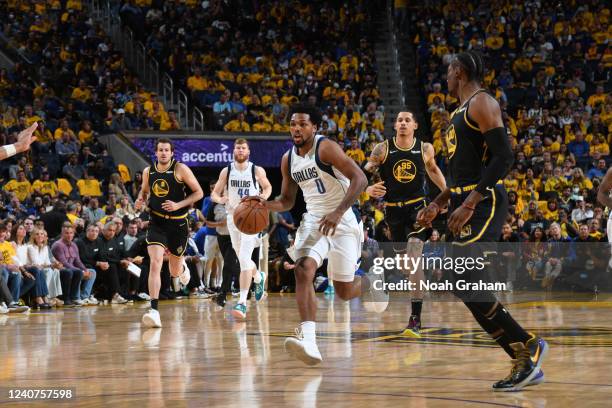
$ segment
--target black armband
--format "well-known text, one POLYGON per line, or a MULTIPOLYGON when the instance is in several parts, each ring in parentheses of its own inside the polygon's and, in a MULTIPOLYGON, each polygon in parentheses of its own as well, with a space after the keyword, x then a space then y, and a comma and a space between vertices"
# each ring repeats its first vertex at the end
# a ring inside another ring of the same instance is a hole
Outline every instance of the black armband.
POLYGON ((498 181, 503 179, 511 168, 514 160, 514 156, 510 144, 506 129, 503 126, 486 131, 483 135, 489 151, 491 155, 491 160, 484 170, 481 180, 476 187, 476 191, 483 195, 485 195, 488 188, 492 188, 496 185, 498 181))

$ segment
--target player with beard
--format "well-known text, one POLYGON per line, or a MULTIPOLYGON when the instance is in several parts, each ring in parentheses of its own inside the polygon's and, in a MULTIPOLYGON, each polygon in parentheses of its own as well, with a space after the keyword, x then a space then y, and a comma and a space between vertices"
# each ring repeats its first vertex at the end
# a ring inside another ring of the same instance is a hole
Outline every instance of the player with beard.
POLYGON ((300 105, 290 108, 290 131, 295 146, 282 156, 281 169, 283 178, 280 197, 276 200, 261 203, 269 210, 279 212, 290 210, 294 205, 298 188, 302 190, 307 210, 296 233, 294 245, 287 252, 295 262, 296 295, 301 323, 294 337, 286 338, 285 350, 308 365, 321 363, 322 358, 316 343, 315 319, 317 307, 313 281, 317 268, 321 266, 323 259, 328 258, 328 274, 333 277, 335 291, 344 301, 362 295, 362 286, 369 293, 373 292, 373 279, 379 279, 371 275, 361 278, 355 276, 363 237, 358 217, 351 208, 367 185, 367 179, 364 173, 344 152, 336 143, 316 133, 321 117, 317 109, 308 105, 300 105))
MULTIPOLYGON (((368 187, 365 191, 373 198, 385 198, 385 220, 390 229, 396 253, 406 253, 411 259, 422 256, 423 243, 429 236, 431 229, 419 226, 416 222, 417 212, 426 206, 426 174, 442 192, 446 187, 444 176, 436 164, 433 146, 418 139, 414 134, 418 126, 413 113, 409 111, 402 111, 398 113, 394 127, 396 131, 395 137, 376 145, 364 167, 369 172, 379 171, 381 181, 368 187)), ((420 337, 422 302, 423 296, 419 283, 425 279, 422 264, 418 263, 416 270, 408 270, 409 280, 415 284, 416 290, 411 291, 412 301, 412 309, 408 324, 403 334, 414 337, 420 337)))
MULTIPOLYGON (((474 259, 483 255, 487 243, 497 242, 508 213, 508 200, 503 181, 513 162, 513 154, 503 122, 499 103, 480 86, 484 75, 484 64, 480 55, 471 51, 458 54, 448 66, 447 75, 449 94, 460 99, 460 105, 451 115, 451 122, 447 132, 447 143, 449 159, 449 187, 444 190, 424 209, 419 212, 417 220, 421 226, 430 226, 431 222, 450 201, 448 228, 451 234, 452 256, 474 259)), ((548 348, 547 343, 536 335, 526 332, 513 318, 491 291, 456 291, 455 295, 461 299, 485 331, 505 350, 512 360, 512 369, 508 376, 493 385, 494 391, 517 391, 526 386, 543 383, 544 375, 540 368, 548 348)), ((488 275, 486 269, 466 271, 460 278, 474 283, 488 275)))
POLYGON ((169 264, 170 274, 174 277, 178 277, 185 286, 190 280, 190 273, 184 266, 184 259, 183 255, 186 249, 190 231, 187 219, 189 206, 203 197, 203 192, 196 178, 188 166, 178 162, 174 159, 174 146, 169 139, 160 138, 156 142, 155 148, 156 162, 153 166, 144 169, 142 187, 135 204, 136 211, 140 211, 148 200, 151 218, 146 239, 148 253, 150 257, 150 269, 148 279, 149 295, 151 299, 151 308, 143 315, 142 324, 148 327, 161 327, 161 321, 158 309, 158 298, 161 285, 160 275, 165 251, 169 251, 169 264), (187 195, 185 186, 191 190, 191 194, 187 195))
POLYGON ((264 294, 265 274, 257 269, 257 267, 251 258, 258 239, 258 234, 245 234, 238 230, 233 221, 233 212, 243 198, 248 197, 258 196, 265 201, 270 195, 273 189, 266 176, 265 170, 249 161, 250 151, 247 139, 240 138, 235 141, 233 153, 234 161, 221 171, 217 182, 211 194, 211 198, 215 203, 225 204, 227 211, 227 226, 232 244, 240 263, 240 295, 239 300, 232 310, 232 315, 239 319, 246 319, 246 304, 248 293, 252 280, 255 282, 255 297, 257 301, 261 300, 264 294))

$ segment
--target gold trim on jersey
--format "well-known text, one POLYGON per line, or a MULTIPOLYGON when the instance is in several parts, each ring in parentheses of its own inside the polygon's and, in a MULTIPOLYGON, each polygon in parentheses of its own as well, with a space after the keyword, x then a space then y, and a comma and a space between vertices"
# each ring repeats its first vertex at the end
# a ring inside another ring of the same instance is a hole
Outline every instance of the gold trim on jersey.
POLYGON ((427 167, 426 162, 424 155, 424 145, 425 145, 423 141, 421 141, 421 154, 423 162, 427 167))
POLYGON ((457 140, 455 129, 453 124, 451 123, 448 128, 446 136, 446 141, 448 154, 448 158, 451 159, 454 155, 456 151, 457 147, 458 139, 457 140))
POLYGON ((413 199, 407 201, 399 202, 385 202, 384 205, 390 207, 401 207, 412 204, 416 203, 425 199, 425 197, 421 197, 413 199))
POLYGON ((480 132, 480 131, 479 127, 471 124, 468 118, 468 108, 466 107, 464 111, 464 120, 467 125, 474 130, 480 132))
POLYGON ((403 151, 409 151, 413 149, 416 143, 417 139, 417 138, 413 136, 413 142, 410 148, 403 148, 398 145, 396 141, 396 137, 394 135, 393 140, 394 145, 398 150, 403 151))
MULTIPOLYGON (((482 236, 487 229, 495 214, 496 200, 496 196, 495 192, 493 188, 486 188, 491 192, 492 198, 492 203, 491 212, 488 218, 483 227, 477 235, 469 240, 462 242, 453 242, 454 245, 463 246, 467 245, 476 241, 482 236)), ((468 225, 463 227, 465 228, 469 228, 469 232, 471 235, 471 227, 472 226, 468 225)), ((463 233, 463 228, 462 230, 463 233)))
POLYGON ((177 220, 186 218, 188 215, 188 213, 187 213, 177 216, 166 215, 158 212, 154 210, 151 210, 151 213, 159 217, 166 219, 170 219, 177 220))
MULTIPOLYGON (((473 184, 471 185, 464 186, 458 187, 454 187, 450 188, 451 193, 457 194, 469 192, 473 190, 477 187, 477 184, 473 184)), ((503 185, 503 181, 499 179, 496 185, 503 185)))
POLYGON ((173 157, 170 162, 168 166, 164 171, 160 171, 157 166, 158 162, 156 160, 154 163, 154 167, 156 171, 156 172, 164 174, 170 167, 172 167, 173 162, 175 161, 173 157))
POLYGON ((167 249, 166 245, 163 244, 163 243, 152 241, 148 241, 148 239, 145 239, 146 243, 149 245, 158 245, 164 248, 165 249, 167 249))
POLYGON ((178 165, 178 161, 174 166, 173 170, 173 174, 175 181, 176 181, 180 184, 184 184, 185 183, 177 178, 176 170, 178 165))

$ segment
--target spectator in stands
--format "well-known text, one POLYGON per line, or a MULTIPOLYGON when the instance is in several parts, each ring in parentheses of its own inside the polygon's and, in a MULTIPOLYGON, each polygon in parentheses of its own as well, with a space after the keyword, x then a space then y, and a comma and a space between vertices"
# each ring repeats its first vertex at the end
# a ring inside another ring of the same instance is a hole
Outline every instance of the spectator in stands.
MULTIPOLYGON (((219 128, 223 128, 223 127, 228 121, 233 111, 232 104, 227 100, 227 96, 224 92, 220 97, 219 101, 215 102, 213 106, 213 110, 214 116, 219 128)), ((242 112, 241 110, 237 113, 242 112)))
POLYGON ((131 220, 135 217, 135 211, 130 201, 130 196, 125 195, 120 198, 119 207, 115 213, 116 216, 120 217, 125 219, 126 217, 131 220))
POLYGON ((51 211, 45 213, 40 216, 41 221, 43 221, 45 229, 49 236, 55 238, 60 234, 62 227, 66 221, 70 221, 69 220, 66 214, 66 203, 62 200, 56 200, 51 211))
POLYGON ((78 154, 72 154, 69 158, 67 163, 63 166, 62 172, 64 176, 66 176, 73 186, 76 187, 77 181, 84 178, 85 169, 78 162, 78 154))
POLYGON ((125 115, 125 110, 121 108, 117 109, 116 114, 112 116, 111 130, 115 132, 120 132, 126 130, 132 130, 132 125, 129 119, 125 115))
POLYGON ((105 214, 103 210, 99 206, 99 202, 96 197, 92 197, 89 201, 88 206, 84 210, 83 214, 83 218, 90 224, 94 224, 99 221, 103 218, 105 214))
POLYGON ((127 280, 127 272, 123 269, 122 264, 126 255, 121 252, 119 244, 115 237, 117 227, 113 221, 106 223, 103 228, 100 243, 99 259, 103 260, 97 265, 98 275, 106 287, 106 292, 103 297, 114 304, 123 304, 128 303, 126 299, 122 297, 119 293, 121 289, 120 280, 127 280))
POLYGON ((108 194, 114 193, 116 197, 120 200, 125 196, 128 197, 129 195, 119 173, 112 173, 109 180, 108 189, 108 194))
POLYGON ((44 300, 48 293, 46 281, 41 270, 29 262, 28 253, 28 244, 26 238, 27 232, 23 223, 18 223, 13 228, 12 235, 13 239, 11 243, 15 250, 15 254, 14 258, 19 268, 22 278, 19 296, 25 296, 31 291, 31 296, 35 299, 30 306, 34 309, 49 309, 52 307, 44 300))
POLYGON ((74 227, 68 222, 62 226, 61 239, 57 241, 53 244, 51 249, 53 255, 61 265, 60 268, 60 276, 62 288, 64 307, 69 307, 82 306, 83 303, 80 298, 80 287, 83 276, 89 276, 89 272, 80 260, 78 248, 73 241, 75 233, 74 227))
POLYGON ((174 131, 181 130, 181 126, 179 121, 177 117, 177 110, 169 110, 167 116, 164 116, 161 122, 160 127, 160 131, 174 131))
POLYGON ((26 179, 25 171, 19 170, 17 173, 17 180, 11 180, 4 185, 3 189, 8 192, 13 193, 17 199, 22 202, 29 200, 32 192, 32 186, 30 182, 26 179))
POLYGON ((55 147, 56 152, 64 163, 68 161, 69 157, 72 155, 77 155, 79 152, 79 147, 76 141, 72 139, 70 135, 66 132, 63 132, 60 140, 56 142, 55 147))
POLYGON ((57 184, 52 180, 50 179, 50 175, 48 171, 44 171, 41 176, 41 180, 36 180, 32 185, 32 191, 36 194, 41 196, 47 194, 53 199, 57 198, 59 191, 57 184))
MULTIPOLYGON (((94 173, 96 170, 95 168, 90 170, 85 170, 84 175, 84 179, 78 180, 76 184, 81 197, 101 197, 102 195, 101 183, 94 173)), ((104 180, 104 177, 99 179, 104 180)))
POLYGON ((134 178, 132 182, 130 187, 132 200, 135 200, 139 193, 142 185, 142 171, 138 171, 134 174, 134 178))
POLYGON ((96 268, 100 259, 100 250, 99 229, 97 225, 92 223, 88 225, 86 232, 84 237, 74 240, 79 250, 79 255, 82 262, 85 266, 89 273, 89 279, 84 279, 81 285, 81 299, 84 305, 96 305, 99 303, 92 293, 93 288, 96 280, 97 274, 96 268))
POLYGON ((251 131, 250 125, 245 121, 245 117, 244 113, 240 112, 236 117, 236 118, 228 122, 224 127, 224 131, 235 132, 247 132, 251 131))
POLYGON ((48 238, 45 229, 35 228, 32 232, 28 249, 28 256, 29 264, 43 271, 46 286, 48 291, 48 300, 45 299, 45 302, 52 306, 59 306, 63 305, 63 301, 57 297, 62 296, 62 290, 60 276, 60 270, 61 264, 56 261, 51 259, 50 254, 51 252, 47 242, 48 238))
POLYGON ((602 178, 605 174, 607 170, 608 167, 607 167, 605 159, 599 159, 596 166, 592 167, 587 173, 587 177, 591 180, 596 177, 598 178, 602 178))

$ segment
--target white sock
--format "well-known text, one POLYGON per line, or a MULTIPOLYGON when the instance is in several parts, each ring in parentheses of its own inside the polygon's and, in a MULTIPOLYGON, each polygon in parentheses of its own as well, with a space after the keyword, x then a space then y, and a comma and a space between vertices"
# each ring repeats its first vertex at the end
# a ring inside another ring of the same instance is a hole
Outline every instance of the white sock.
POLYGON ((256 270, 253 278, 256 285, 260 283, 262 279, 260 271, 256 270))
POLYGON ((238 303, 246 304, 247 300, 248 293, 248 289, 244 290, 241 289, 238 303))
POLYGON ((304 338, 304 340, 314 342, 316 342, 316 332, 315 334, 316 327, 316 323, 313 321, 305 321, 300 324, 304 338))

